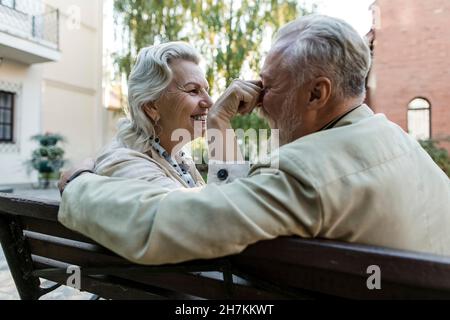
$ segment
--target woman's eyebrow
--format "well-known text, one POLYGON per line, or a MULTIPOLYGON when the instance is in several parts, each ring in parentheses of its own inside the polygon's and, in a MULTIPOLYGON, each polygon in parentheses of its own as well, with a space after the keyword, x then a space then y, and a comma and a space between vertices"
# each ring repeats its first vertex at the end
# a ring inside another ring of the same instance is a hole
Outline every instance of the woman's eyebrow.
MULTIPOLYGON (((187 87, 185 86, 192 84, 190 85, 194 85, 201 88, 202 87, 199 83, 193 82, 189 82, 185 84, 184 83, 183 87, 187 87)), ((208 92, 209 89, 209 86, 208 84, 205 88, 208 92)))

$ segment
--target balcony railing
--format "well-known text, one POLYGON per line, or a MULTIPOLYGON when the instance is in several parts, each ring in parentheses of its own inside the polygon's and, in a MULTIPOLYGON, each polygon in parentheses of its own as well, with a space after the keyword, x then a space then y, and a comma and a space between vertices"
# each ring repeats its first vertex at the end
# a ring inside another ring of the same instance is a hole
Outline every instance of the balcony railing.
POLYGON ((23 6, 19 8, 8 6, 0 3, 0 31, 29 40, 33 41, 50 48, 59 50, 59 21, 60 17, 59 10, 47 5, 40 6, 39 10, 32 8, 28 11, 23 6))

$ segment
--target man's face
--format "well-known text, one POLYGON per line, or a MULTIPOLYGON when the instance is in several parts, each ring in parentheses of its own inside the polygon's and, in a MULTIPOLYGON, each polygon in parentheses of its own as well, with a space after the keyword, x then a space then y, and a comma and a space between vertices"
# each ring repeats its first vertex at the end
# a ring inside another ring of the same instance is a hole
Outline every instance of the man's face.
POLYGON ((299 104, 299 90, 302 88, 297 88, 297 83, 293 78, 290 72, 286 67, 282 65, 282 52, 272 51, 268 54, 261 72, 262 81, 265 93, 261 110, 263 115, 267 118, 272 129, 279 129, 280 133, 280 143, 285 144, 294 140, 294 131, 300 126, 302 121, 301 108, 299 104))

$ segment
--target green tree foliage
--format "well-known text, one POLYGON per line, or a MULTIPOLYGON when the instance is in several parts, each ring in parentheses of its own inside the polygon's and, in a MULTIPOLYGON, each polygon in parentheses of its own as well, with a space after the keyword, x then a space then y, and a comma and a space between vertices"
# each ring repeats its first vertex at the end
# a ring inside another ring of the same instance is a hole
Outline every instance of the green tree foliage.
MULTIPOLYGON (((422 147, 427 151, 430 156, 436 163, 447 175, 450 179, 450 158, 449 154, 447 150, 439 147, 437 146, 438 141, 432 140, 421 140, 423 141, 419 141, 422 147)), ((450 137, 446 139, 446 140, 450 141, 450 137)))
MULTIPOLYGON (((245 68, 257 72, 261 63, 263 38, 270 38, 274 32, 284 23, 308 12, 298 5, 298 1, 264 0, 208 0, 190 1, 124 0, 115 0, 114 5, 116 20, 123 26, 124 44, 125 48, 124 52, 116 57, 120 72, 125 75, 129 74, 137 53, 143 47, 168 41, 181 40, 189 42, 197 48, 206 60, 206 76, 211 88, 211 94, 222 92, 235 78, 239 78, 245 68)), ((233 127, 245 129, 252 128, 267 128, 267 124, 255 115, 241 116, 233 120, 233 127)))

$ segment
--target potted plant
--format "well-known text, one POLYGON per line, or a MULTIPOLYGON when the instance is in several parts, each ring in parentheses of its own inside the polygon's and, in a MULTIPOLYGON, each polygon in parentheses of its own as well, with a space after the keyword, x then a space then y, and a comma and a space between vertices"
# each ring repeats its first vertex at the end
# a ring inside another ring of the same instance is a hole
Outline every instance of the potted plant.
POLYGON ((39 187, 46 189, 50 186, 50 181, 59 179, 60 169, 64 166, 65 160, 63 159, 65 151, 61 147, 57 146, 58 142, 63 142, 65 141, 64 137, 58 134, 46 133, 44 134, 39 134, 31 137, 31 140, 39 142, 39 147, 32 152, 32 157, 30 161, 31 167, 38 171, 39 175, 39 187))

